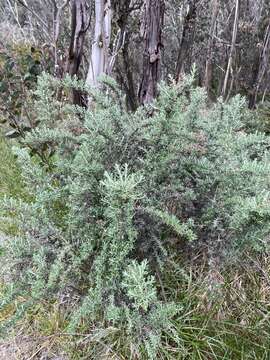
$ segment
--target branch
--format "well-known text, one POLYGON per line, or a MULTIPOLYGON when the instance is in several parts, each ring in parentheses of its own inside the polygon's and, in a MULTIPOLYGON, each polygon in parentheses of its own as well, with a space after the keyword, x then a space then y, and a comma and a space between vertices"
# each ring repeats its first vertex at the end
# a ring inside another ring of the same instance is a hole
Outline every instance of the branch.
POLYGON ((47 31, 46 31, 50 38, 50 36, 48 32, 49 28, 45 21, 31 8, 23 1, 25 0, 15 0, 26 9, 40 21, 45 27, 47 31))

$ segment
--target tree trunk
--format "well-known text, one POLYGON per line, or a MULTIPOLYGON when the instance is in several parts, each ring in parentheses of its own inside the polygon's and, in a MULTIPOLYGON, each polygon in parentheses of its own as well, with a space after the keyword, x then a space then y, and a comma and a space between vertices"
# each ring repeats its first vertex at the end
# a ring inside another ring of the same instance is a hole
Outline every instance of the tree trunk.
POLYGON ((232 71, 232 64, 236 46, 236 41, 238 29, 239 14, 239 10, 240 6, 239 0, 235 0, 235 16, 234 21, 232 38, 230 51, 228 63, 223 86, 222 94, 223 98, 226 98, 228 84, 230 72, 232 71))
POLYGON ((60 32, 61 19, 62 13, 64 9, 68 4, 70 0, 66 0, 62 5, 58 6, 56 2, 57 1, 53 2, 54 10, 53 31, 54 54, 54 76, 61 78, 63 74, 64 70, 64 66, 60 66, 60 62, 58 56, 58 43, 60 32))
MULTIPOLYGON (((83 51, 83 47, 85 35, 86 27, 86 4, 85 0, 72 0, 71 5, 71 36, 68 56, 67 67, 67 73, 73 77, 78 75, 79 67, 81 63, 83 51)), ((73 89, 73 103, 77 104, 81 104, 81 94, 77 91, 73 89)))
POLYGON ((126 33, 124 44, 122 50, 122 60, 123 64, 119 64, 116 69, 118 77, 120 81, 120 83, 124 88, 126 94, 126 98, 127 106, 129 110, 134 111, 136 110, 138 106, 136 90, 135 91, 135 86, 134 75, 132 67, 132 59, 129 53, 129 48, 130 34, 126 33))
POLYGON ((95 0, 95 26, 94 41, 92 45, 92 51, 91 55, 90 62, 86 83, 91 86, 97 87, 99 83, 98 79, 100 75, 107 73, 109 61, 109 49, 111 34, 111 21, 112 15, 111 4, 110 0, 95 0))
POLYGON ((126 94, 126 98, 127 108, 132 111, 136 110, 138 106, 138 95, 136 91, 135 81, 134 76, 134 63, 136 63, 136 59, 130 54, 130 43, 134 48, 134 43, 132 43, 131 39, 135 31, 129 25, 134 7, 138 9, 141 3, 130 0, 121 0, 119 1, 114 1, 115 19, 119 28, 120 35, 119 40, 119 46, 116 46, 114 52, 116 56, 111 59, 110 71, 112 71, 113 64, 112 59, 116 64, 116 69, 117 77, 126 94), (121 52, 119 51, 121 48, 121 52))
POLYGON ((253 60, 252 66, 252 70, 250 82, 250 86, 249 91, 250 89, 249 96, 248 105, 250 109, 255 109, 256 105, 256 86, 259 75, 260 69, 260 52, 258 51, 257 50, 253 60))
POLYGON ((180 45, 178 55, 176 66, 176 70, 175 77, 176 81, 179 81, 181 74, 183 71, 184 63, 186 59, 188 52, 192 45, 192 40, 194 32, 196 19, 197 15, 197 0, 194 0, 190 2, 188 12, 184 20, 182 36, 180 45))
POLYGON ((210 31, 210 37, 208 43, 207 52, 207 56, 205 70, 204 85, 206 89, 209 98, 210 96, 211 86, 213 71, 213 53, 214 39, 215 27, 217 18, 218 10, 218 0, 212 0, 212 15, 210 31))
POLYGON ((258 62, 257 71, 255 71, 254 81, 253 86, 252 92, 249 99, 249 108, 254 109, 256 106, 257 99, 259 91, 261 87, 261 84, 267 71, 268 61, 269 57, 270 39, 270 21, 266 29, 262 48, 258 62))
POLYGON ((157 85, 161 76, 161 53, 162 41, 161 43, 163 20, 164 22, 164 12, 165 8, 163 0, 145 0, 144 24, 143 35, 144 43, 143 66, 143 75, 139 91, 139 100, 141 104, 147 104, 152 102, 157 95, 157 85))

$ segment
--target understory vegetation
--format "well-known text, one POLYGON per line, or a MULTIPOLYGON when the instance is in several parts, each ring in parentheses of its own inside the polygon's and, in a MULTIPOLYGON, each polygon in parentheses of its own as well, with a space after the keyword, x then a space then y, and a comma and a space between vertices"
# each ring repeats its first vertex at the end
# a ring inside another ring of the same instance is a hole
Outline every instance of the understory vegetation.
POLYGON ((0 229, 7 236, 1 243, 1 275, 0 320, 2 337, 20 329, 39 340, 37 348, 31 350, 39 357, 44 349, 49 353, 62 352, 70 359, 268 359, 270 352, 269 288, 270 178, 270 137, 262 131, 255 114, 247 110, 246 100, 238 95, 226 102, 220 99, 209 108, 205 89, 193 85, 196 76, 194 72, 179 83, 161 84, 159 97, 151 104, 129 113, 122 93, 111 78, 103 77, 103 89, 99 92, 70 77, 58 80, 44 73, 39 77, 31 111, 35 127, 24 134, 11 150, 5 141, 1 140, 1 216, 0 229), (93 106, 89 109, 73 105, 70 100, 70 89, 86 92, 93 106))
POLYGON ((270 0, 0 0, 0 51, 0 360, 270 360, 270 96, 269 89, 270 21, 270 0))

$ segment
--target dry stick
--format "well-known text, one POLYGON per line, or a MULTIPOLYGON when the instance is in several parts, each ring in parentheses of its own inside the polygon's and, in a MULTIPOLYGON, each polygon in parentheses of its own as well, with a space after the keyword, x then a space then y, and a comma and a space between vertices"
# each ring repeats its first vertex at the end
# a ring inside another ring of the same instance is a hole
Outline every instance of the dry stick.
POLYGON ((231 80, 230 84, 229 89, 227 92, 226 101, 227 102, 230 97, 230 95, 232 91, 234 84, 235 79, 233 67, 231 65, 230 72, 231 76, 231 80))
POLYGON ((47 348, 48 344, 46 343, 44 344, 38 348, 39 349, 35 351, 28 359, 29 360, 31 360, 35 358, 43 349, 47 348))
POLYGON ((167 301, 167 298, 164 287, 161 277, 160 272, 161 271, 157 270, 157 276, 161 289, 162 296, 164 301, 167 301))
MULTIPOLYGON (((50 339, 54 339, 56 337, 83 337, 83 340, 80 341, 80 343, 86 340, 93 341, 99 343, 103 346, 118 360, 123 359, 122 357, 120 358, 118 354, 108 345, 104 343, 101 339, 98 339, 95 335, 91 334, 73 333, 57 333, 55 334, 49 335, 45 337, 44 336, 45 344, 41 345, 37 351, 28 359, 30 360, 34 359, 34 358, 37 354, 47 346, 48 342, 50 339)), ((113 331, 117 330, 119 329, 111 328, 113 331)))
MULTIPOLYGON (((16 1, 14 4, 14 11, 16 15, 16 18, 19 19, 18 7, 16 1)), ((19 21, 18 22, 19 24, 19 21)))
POLYGON ((18 13, 17 15, 9 0, 7 0, 8 5, 11 12, 17 24, 20 29, 20 30, 22 33, 23 34, 24 34, 23 30, 18 18, 18 13))
POLYGON ((125 30, 123 31, 119 29, 113 47, 113 52, 109 63, 108 70, 108 75, 111 75, 112 72, 115 64, 116 59, 119 53, 123 47, 125 42, 126 32, 125 30))
POLYGON ((236 1, 235 10, 235 14, 233 30, 231 46, 228 63, 225 77, 224 82, 222 93, 223 98, 225 98, 226 94, 229 77, 229 76, 231 69, 233 57, 235 51, 237 34, 238 28, 239 8, 239 0, 234 0, 236 1))
POLYGON ((44 20, 31 8, 27 5, 27 3, 22 0, 17 0, 17 2, 27 9, 30 12, 46 27, 48 30, 48 24, 46 24, 44 20))
POLYGON ((48 31, 49 31, 49 28, 45 21, 31 8, 30 8, 24 0, 15 0, 26 9, 33 15, 35 16, 38 21, 42 23, 42 24, 45 28, 44 30, 49 40, 50 39, 51 41, 51 37, 48 31))
POLYGON ((27 5, 26 1, 22 0, 16 0, 16 1, 32 14, 37 20, 39 22, 44 26, 44 28, 43 30, 49 40, 51 41, 51 35, 49 33, 49 28, 45 21, 32 9, 27 5))
POLYGON ((264 91, 263 96, 261 102, 262 105, 264 103, 267 92, 267 89, 268 85, 267 85, 264 91))

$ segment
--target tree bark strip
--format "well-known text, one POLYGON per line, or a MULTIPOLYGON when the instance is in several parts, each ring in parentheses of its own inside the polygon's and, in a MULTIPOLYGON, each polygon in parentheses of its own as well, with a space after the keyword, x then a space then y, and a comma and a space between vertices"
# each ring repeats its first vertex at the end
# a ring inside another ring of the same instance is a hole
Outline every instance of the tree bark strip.
POLYGON ((180 45, 177 59, 175 77, 176 81, 180 81, 179 80, 183 71, 184 64, 189 50, 192 46, 192 40, 195 28, 195 24, 197 15, 197 0, 192 0, 189 4, 189 9, 187 15, 186 15, 184 20, 182 36, 180 45))
POLYGON ((210 31, 210 37, 208 43, 207 52, 207 56, 205 70, 204 85, 206 89, 209 98, 210 96, 211 86, 213 71, 213 56, 214 36, 216 23, 218 12, 218 0, 212 0, 212 15, 210 31))
MULTIPOLYGON (((67 64, 67 73, 72 76, 78 76, 79 68, 81 63, 83 52, 83 48, 85 36, 86 26, 86 0, 72 0, 71 5, 71 36, 67 64)), ((73 89, 73 104, 81 104, 81 94, 77 91, 73 89)))
POLYGON ((139 91, 139 103, 144 105, 152 102, 157 95, 158 92, 157 85, 160 80, 161 74, 161 58, 162 36, 162 30, 164 19, 165 4, 163 0, 145 0, 144 24, 143 35, 144 43, 143 66, 143 75, 139 91))
POLYGON ((107 73, 109 61, 109 48, 111 36, 111 23, 112 17, 111 0, 95 0, 95 26, 94 41, 92 45, 92 49, 89 68, 87 77, 86 82, 89 85, 96 87, 99 85, 98 79, 100 75, 107 73))
POLYGON ((267 68, 269 59, 270 41, 270 21, 265 32, 263 45, 257 65, 257 71, 255 71, 254 76, 254 81, 253 88, 249 101, 249 108, 254 109, 256 105, 258 95, 261 85, 262 82, 266 72, 267 72, 267 68))
POLYGON ((235 15, 233 29, 231 45, 228 63, 223 86, 222 93, 223 98, 226 98, 228 84, 229 78, 230 73, 232 69, 232 64, 236 46, 236 41, 238 29, 239 16, 239 12, 240 4, 239 0, 235 0, 235 15))
POLYGON ((60 26, 62 13, 64 9, 68 4, 70 0, 65 0, 62 5, 58 6, 56 1, 53 1, 54 10, 53 31, 54 54, 54 75, 57 77, 61 77, 64 70, 64 68, 60 66, 58 55, 58 44, 60 32, 60 26))

